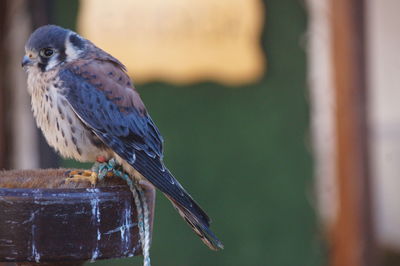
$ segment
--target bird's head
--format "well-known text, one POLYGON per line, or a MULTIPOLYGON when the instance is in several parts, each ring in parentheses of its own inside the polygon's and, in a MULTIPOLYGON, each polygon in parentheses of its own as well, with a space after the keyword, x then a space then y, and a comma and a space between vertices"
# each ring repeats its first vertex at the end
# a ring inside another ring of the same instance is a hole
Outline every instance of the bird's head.
POLYGON ((46 25, 37 29, 32 33, 25 46, 25 55, 22 61, 22 66, 27 70, 33 67, 37 68, 43 72, 48 71, 61 64, 72 61, 78 58, 81 54, 85 52, 87 45, 87 41, 76 33, 58 26, 52 25, 46 25))

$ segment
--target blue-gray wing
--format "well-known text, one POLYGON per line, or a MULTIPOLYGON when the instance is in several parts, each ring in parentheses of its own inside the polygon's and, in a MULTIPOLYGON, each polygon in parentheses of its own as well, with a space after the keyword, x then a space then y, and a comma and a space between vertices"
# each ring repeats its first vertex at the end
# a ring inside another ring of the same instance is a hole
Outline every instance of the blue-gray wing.
POLYGON ((99 62, 94 71, 89 64, 77 65, 65 68, 60 71, 60 78, 65 88, 65 97, 74 111, 84 124, 100 138, 102 142, 130 164, 156 187, 165 193, 188 223, 209 247, 213 249, 220 249, 222 245, 209 228, 210 219, 206 214, 165 167, 162 161, 162 138, 157 128, 147 112, 136 91, 128 86, 130 81, 126 81, 126 76, 119 76, 120 72, 111 69, 109 65, 103 66, 99 62))

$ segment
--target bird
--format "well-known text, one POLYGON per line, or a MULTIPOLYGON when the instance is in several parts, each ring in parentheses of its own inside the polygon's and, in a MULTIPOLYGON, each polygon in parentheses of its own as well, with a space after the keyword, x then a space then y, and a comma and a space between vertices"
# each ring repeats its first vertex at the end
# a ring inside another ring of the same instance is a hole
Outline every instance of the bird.
MULTIPOLYGON (((25 45, 25 54, 22 60, 22 66, 27 74, 27 88, 30 95, 33 115, 47 142, 63 157, 85 162, 103 163, 113 159, 132 180, 139 181, 145 179, 162 192, 171 202, 181 216, 208 247, 213 250, 223 249, 223 245, 210 228, 210 218, 170 172, 163 162, 163 139, 157 127, 151 118, 124 65, 117 59, 74 31, 54 25, 46 25, 38 28, 31 34, 25 45)), ((87 175, 74 174, 78 180, 87 176, 93 183, 98 176, 93 172, 87 175)))

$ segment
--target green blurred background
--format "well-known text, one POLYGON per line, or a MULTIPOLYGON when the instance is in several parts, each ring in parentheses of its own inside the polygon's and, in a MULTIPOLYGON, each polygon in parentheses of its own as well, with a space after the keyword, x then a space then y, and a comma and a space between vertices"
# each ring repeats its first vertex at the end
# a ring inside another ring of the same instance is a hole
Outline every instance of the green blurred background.
MULTIPOLYGON (((265 0, 266 14, 264 31, 260 42, 267 58, 267 71, 259 82, 240 87, 228 87, 208 82, 184 86, 177 86, 161 83, 135 84, 165 139, 165 160, 170 169, 198 202, 205 208, 213 220, 212 228, 225 244, 225 250, 218 252, 209 251, 179 216, 162 194, 157 195, 153 242, 151 250, 153 265, 244 265, 301 266, 324 265, 324 252, 314 208, 312 160, 309 142, 309 107, 306 83, 306 62, 304 37, 307 21, 304 4, 300 1, 265 0)), ((57 14, 53 19, 57 24, 74 29, 78 5, 78 1, 57 1, 53 4, 57 14)), ((142 257, 98 262, 93 265, 141 265, 142 257)), ((69 160, 64 166, 78 166, 69 160)))

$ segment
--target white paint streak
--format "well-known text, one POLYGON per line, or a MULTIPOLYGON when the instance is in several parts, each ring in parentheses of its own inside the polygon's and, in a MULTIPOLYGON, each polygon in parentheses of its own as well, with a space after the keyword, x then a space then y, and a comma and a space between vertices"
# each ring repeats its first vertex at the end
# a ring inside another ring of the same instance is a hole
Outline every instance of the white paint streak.
POLYGON ((121 219, 121 226, 118 227, 114 229, 108 231, 103 234, 107 235, 115 233, 120 232, 120 236, 121 242, 120 248, 124 251, 124 255, 125 255, 129 257, 135 256, 134 255, 136 249, 131 250, 131 228, 138 225, 136 222, 132 221, 132 212, 131 205, 129 202, 125 202, 125 206, 121 219))
POLYGON ((91 199, 92 215, 93 223, 96 227, 97 228, 96 247, 92 253, 91 262, 95 262, 97 258, 98 258, 100 254, 99 247, 99 242, 101 238, 100 225, 101 220, 100 215, 100 211, 99 200, 98 196, 99 190, 95 188, 88 188, 87 191, 93 193, 93 198, 91 199))
POLYGON ((40 210, 35 210, 37 211, 32 212, 30 218, 22 222, 22 224, 25 224, 33 221, 35 217, 35 216, 39 211, 40 210))
POLYGON ((10 239, 0 239, 0 246, 4 246, 4 247, 8 246, 6 247, 11 247, 16 246, 12 243, 14 242, 10 239))
MULTIPOLYGON (((31 243, 31 255, 35 262, 39 263, 40 261, 40 257, 41 257, 39 252, 36 247, 35 240, 35 230, 36 226, 34 225, 32 225, 31 234, 32 238, 31 243)), ((35 216, 34 212, 33 215, 35 216)), ((33 218, 34 220, 34 217, 33 218)))
POLYGON ((124 249, 126 252, 127 253, 129 252, 130 240, 130 234, 131 236, 130 229, 130 225, 134 223, 132 222, 131 217, 131 213, 132 213, 130 204, 126 204, 124 214, 123 224, 121 227, 121 237, 122 245, 124 249))
MULTIPOLYGON (((137 225, 137 223, 133 223, 129 224, 125 224, 114 229, 108 231, 103 234, 107 235, 111 234, 122 231, 123 229, 125 232, 125 229, 130 228, 131 228, 137 225)), ((121 238, 123 238, 122 235, 123 235, 122 232, 121 233, 121 238)))
POLYGON ((1 201, 5 202, 9 204, 13 204, 13 202, 8 200, 1 196, 0 197, 0 201, 1 201))

